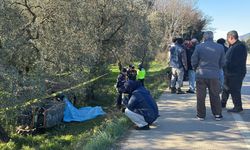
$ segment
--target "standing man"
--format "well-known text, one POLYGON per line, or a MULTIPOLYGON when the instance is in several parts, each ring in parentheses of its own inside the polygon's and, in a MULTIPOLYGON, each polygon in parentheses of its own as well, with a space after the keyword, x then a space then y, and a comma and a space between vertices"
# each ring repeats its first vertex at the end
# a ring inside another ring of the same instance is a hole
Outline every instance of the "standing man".
POLYGON ((247 51, 246 47, 243 43, 238 40, 238 35, 237 31, 231 31, 227 33, 227 40, 230 46, 226 54, 226 64, 224 68, 224 73, 225 77, 223 90, 222 95, 222 99, 221 103, 223 108, 225 108, 229 95, 230 93, 233 101, 234 107, 233 109, 229 109, 228 112, 233 112, 237 113, 243 111, 241 97, 241 91, 242 83, 246 73, 246 67, 247 51))
MULTIPOLYGON (((226 44, 226 40, 222 38, 221 38, 217 40, 217 43, 221 44, 224 48, 224 49, 225 55, 228 49, 228 47, 226 47, 225 42, 226 44)), ((219 81, 220 79, 221 91, 223 91, 224 77, 224 73, 222 68, 220 71, 220 77, 219 81)))
POLYGON ((119 109, 121 109, 122 103, 122 94, 124 93, 125 89, 124 84, 127 80, 127 70, 126 68, 122 68, 121 72, 120 73, 117 78, 116 86, 118 94, 116 101, 116 107, 119 109))
POLYGON ((171 86, 171 93, 184 94, 184 93, 181 89, 181 88, 183 81, 184 71, 187 70, 187 61, 186 52, 182 46, 183 42, 183 39, 181 38, 177 38, 175 44, 170 50, 171 54, 170 55, 170 65, 172 68, 171 86))
POLYGON ((196 46, 198 44, 198 40, 194 38, 190 41, 190 46, 191 47, 187 48, 186 54, 187 52, 187 57, 188 71, 189 87, 189 91, 188 89, 187 93, 196 93, 194 92, 195 90, 195 71, 194 71, 192 66, 191 63, 191 56, 192 56, 196 46))
POLYGON ((206 92, 207 87, 209 91, 210 103, 212 112, 215 118, 215 120, 221 120, 222 116, 221 111, 222 111, 221 106, 219 92, 220 94, 220 81, 219 83, 220 70, 223 66, 225 62, 225 56, 223 46, 214 42, 213 41, 213 32, 209 31, 206 31, 203 36, 204 42, 196 46, 196 47, 191 59, 191 63, 193 68, 196 72, 196 78, 197 100, 197 118, 200 120, 204 120, 206 115, 206 108, 205 104, 206 92))
POLYGON ((144 86, 144 81, 146 73, 145 68, 144 70, 143 66, 141 62, 138 66, 137 74, 136 79, 137 77, 137 80, 141 82, 142 86, 144 86))

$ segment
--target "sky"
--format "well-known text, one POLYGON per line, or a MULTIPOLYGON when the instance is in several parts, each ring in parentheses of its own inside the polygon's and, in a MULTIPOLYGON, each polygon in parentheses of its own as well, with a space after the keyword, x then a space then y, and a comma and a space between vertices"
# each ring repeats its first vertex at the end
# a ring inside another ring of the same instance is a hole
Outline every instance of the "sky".
POLYGON ((210 25, 209 26, 210 28, 214 28, 214 38, 215 40, 219 38, 226 38, 227 31, 236 30, 240 36, 250 32, 250 0, 199 0, 197 4, 198 9, 200 9, 204 14, 205 15, 209 16, 213 19, 210 25))

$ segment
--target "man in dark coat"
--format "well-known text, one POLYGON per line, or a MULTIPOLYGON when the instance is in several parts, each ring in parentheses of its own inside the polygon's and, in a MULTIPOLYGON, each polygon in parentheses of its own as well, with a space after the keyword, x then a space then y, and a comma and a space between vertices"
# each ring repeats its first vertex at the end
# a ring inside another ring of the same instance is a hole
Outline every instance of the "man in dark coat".
POLYGON ((150 130, 149 125, 153 123, 157 118, 159 116, 158 107, 156 103, 150 94, 150 92, 143 87, 139 81, 134 81, 130 80, 125 83, 125 91, 130 95, 131 95, 129 99, 124 99, 123 103, 126 107, 125 111, 125 115, 133 122, 137 125, 136 126, 135 129, 140 130, 150 130))
POLYGON ((226 64, 224 68, 224 78, 225 76, 224 83, 222 97, 221 104, 222 102, 222 107, 225 108, 229 95, 230 93, 233 101, 234 107, 233 109, 229 109, 228 112, 233 112, 237 113, 243 111, 241 97, 241 91, 242 83, 246 73, 246 69, 247 51, 246 47, 242 42, 238 40, 238 33, 235 31, 229 31, 227 35, 227 40, 230 46, 227 52, 226 53, 226 64))
POLYGON ((122 69, 120 73, 117 78, 116 86, 118 93, 118 94, 116 102, 116 106, 119 110, 120 109, 122 105, 121 106, 122 100, 122 93, 124 93, 125 89, 124 84, 127 80, 127 70, 126 68, 122 68, 122 69))
POLYGON ((194 38, 190 41, 190 43, 186 50, 187 57, 188 71, 189 87, 189 91, 188 89, 187 93, 196 93, 194 92, 195 90, 195 72, 192 67, 191 62, 191 58, 195 49, 196 45, 198 44, 198 40, 194 38))

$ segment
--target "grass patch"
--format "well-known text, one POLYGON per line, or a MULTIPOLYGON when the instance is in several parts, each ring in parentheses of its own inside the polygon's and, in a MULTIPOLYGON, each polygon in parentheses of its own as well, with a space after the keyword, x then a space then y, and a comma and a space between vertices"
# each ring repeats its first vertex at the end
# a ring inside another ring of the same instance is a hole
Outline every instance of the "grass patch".
MULTIPOLYGON (((102 130, 98 130, 91 138, 90 141, 86 142, 87 143, 81 142, 78 143, 76 149, 91 150, 97 150, 95 149, 102 150, 107 150, 111 149, 114 145, 115 142, 125 133, 127 133, 127 131, 132 124, 129 119, 124 116, 124 115, 121 114, 117 116, 121 118, 120 119, 116 118, 107 123, 107 126, 103 128, 98 128, 102 130)), ((164 65, 156 65, 156 63, 152 63, 155 67, 158 66, 157 69, 152 69, 148 72, 147 77, 145 81, 146 88, 151 92, 152 96, 156 99, 160 96, 167 87, 167 80, 166 73, 170 71, 169 68, 164 68, 164 65)), ((114 78, 110 79, 110 81, 115 79, 114 78)), ((118 73, 119 72, 116 72, 116 77, 118 73)))
MULTIPOLYGON (((107 113, 107 115, 91 120, 81 123, 77 122, 69 123, 63 123, 55 127, 49 129, 43 134, 32 136, 24 136, 15 134, 14 132, 10 134, 11 140, 10 142, 6 144, 0 143, 0 149, 7 150, 20 149, 31 150, 35 149, 48 150, 66 149, 64 150, 79 149, 89 150, 94 149, 110 149, 115 141, 128 130, 132 123, 122 114, 114 109, 115 100, 116 96, 116 90, 114 86, 119 71, 117 66, 110 66, 110 71, 109 75, 99 80, 94 84, 95 88, 94 92, 95 94, 95 100, 89 100, 88 104, 95 106, 97 105, 102 106, 107 113)), ((152 62, 146 76, 145 83, 146 87, 150 92, 156 100, 167 86, 166 73, 169 71, 166 69, 164 64, 159 64, 156 62, 152 62)))
POLYGON ((109 150, 110 148, 113 144, 120 136, 124 134, 131 124, 131 122, 124 116, 120 114, 119 117, 120 118, 116 117, 110 120, 108 120, 104 123, 102 128, 99 128, 87 143, 84 147, 81 139, 79 142, 75 148, 75 149, 90 150, 102 149, 103 150, 109 150))

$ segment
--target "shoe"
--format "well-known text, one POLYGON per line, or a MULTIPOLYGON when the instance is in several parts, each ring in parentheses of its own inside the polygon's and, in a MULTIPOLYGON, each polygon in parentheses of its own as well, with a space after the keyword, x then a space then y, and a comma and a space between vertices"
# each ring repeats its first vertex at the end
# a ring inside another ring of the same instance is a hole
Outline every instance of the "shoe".
POLYGON ((220 121, 223 117, 222 115, 216 115, 214 116, 216 121, 220 121))
POLYGON ((186 93, 190 93, 194 94, 195 92, 193 90, 189 89, 190 90, 186 91, 186 93))
POLYGON ((226 108, 226 103, 222 102, 221 101, 221 106, 222 108, 226 108))
POLYGON ((206 119, 201 117, 196 116, 199 121, 204 121, 206 119))
POLYGON ((121 108, 121 112, 124 113, 125 113, 126 108, 124 107, 125 108, 121 108))
POLYGON ((185 94, 185 92, 184 92, 179 88, 178 87, 176 94, 185 94))
POLYGON ((243 111, 243 109, 241 108, 237 108, 235 107, 232 109, 227 110, 227 112, 234 113, 238 113, 243 111))
POLYGON ((150 130, 150 129, 149 125, 145 125, 147 126, 140 127, 136 126, 134 127, 136 131, 137 130, 150 130))
POLYGON ((174 87, 169 88, 171 89, 171 93, 173 94, 176 93, 176 88, 174 87))

